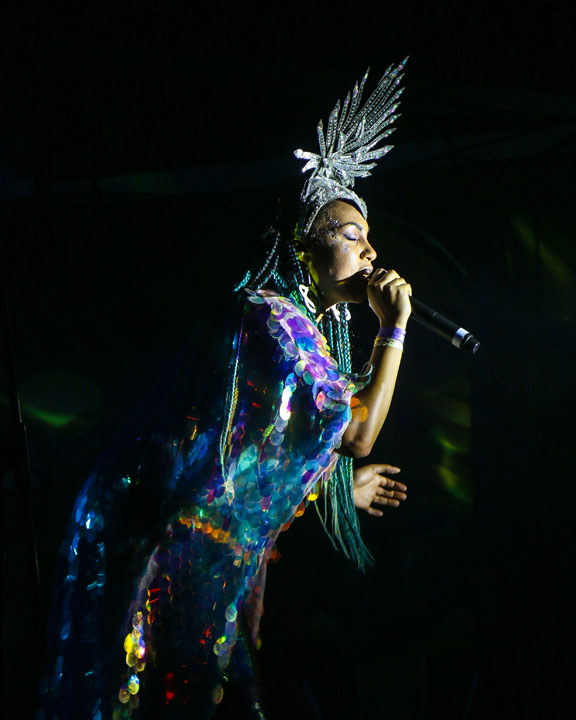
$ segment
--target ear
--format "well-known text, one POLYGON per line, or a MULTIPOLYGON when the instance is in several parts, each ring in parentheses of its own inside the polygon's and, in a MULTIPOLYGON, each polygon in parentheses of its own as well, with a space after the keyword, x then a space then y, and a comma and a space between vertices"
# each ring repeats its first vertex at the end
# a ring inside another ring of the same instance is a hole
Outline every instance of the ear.
POLYGON ((311 253, 307 250, 306 246, 300 237, 295 236, 293 240, 297 258, 299 261, 307 265, 311 262, 311 253))
POLYGON ((306 268, 310 277, 311 284, 317 287, 318 281, 318 275, 312 263, 312 254, 304 245, 301 240, 296 240, 295 243, 296 254, 297 258, 306 268))

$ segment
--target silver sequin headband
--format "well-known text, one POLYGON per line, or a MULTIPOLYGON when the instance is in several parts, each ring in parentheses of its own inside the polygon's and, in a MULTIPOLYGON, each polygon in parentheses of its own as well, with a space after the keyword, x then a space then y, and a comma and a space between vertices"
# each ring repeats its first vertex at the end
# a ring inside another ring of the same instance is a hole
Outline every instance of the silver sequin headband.
POLYGON ((401 72, 409 58, 405 58, 395 69, 392 64, 386 71, 372 94, 361 109, 360 104, 369 69, 366 72, 360 84, 355 83, 352 93, 348 93, 342 106, 339 99, 329 117, 325 134, 321 119, 317 127, 320 154, 306 152, 300 149, 293 151, 296 157, 307 161, 301 172, 312 171, 301 192, 297 234, 301 238, 308 234, 320 209, 332 200, 346 200, 357 206, 363 216, 367 218, 366 203, 352 190, 356 178, 369 176, 379 159, 394 147, 389 145, 374 149, 379 142, 390 135, 396 129, 388 127, 400 116, 395 114, 403 88, 397 89, 403 77, 401 72))

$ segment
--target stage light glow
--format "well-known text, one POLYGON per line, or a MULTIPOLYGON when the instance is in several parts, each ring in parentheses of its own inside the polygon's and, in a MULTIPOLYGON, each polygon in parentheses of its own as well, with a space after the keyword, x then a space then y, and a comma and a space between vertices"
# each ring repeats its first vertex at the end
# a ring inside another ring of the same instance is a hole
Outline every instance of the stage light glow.
MULTIPOLYGON (((21 408, 24 418, 31 418, 37 420, 46 425, 56 428, 60 428, 69 424, 74 420, 76 416, 72 414, 56 413, 48 411, 38 407, 35 407, 25 403, 21 403, 21 408)), ((8 398, 3 394, 0 398, 0 406, 8 407, 8 398)))
MULTIPOLYGON (((102 395, 100 390, 87 379, 79 375, 61 370, 40 373, 24 381, 19 387, 20 405, 25 419, 56 429, 61 429, 73 423, 81 418, 85 421, 89 418, 94 419, 94 412, 102 402, 102 395)), ((8 406, 8 398, 5 394, 0 399, 0 405, 8 406)))
POLYGON ((511 222, 512 226, 525 247, 527 252, 531 257, 537 249, 543 266, 554 276, 557 281, 564 285, 573 286, 573 275, 570 271, 566 262, 562 260, 551 250, 550 245, 545 239, 537 238, 533 226, 523 217, 516 213, 511 215, 511 222))
POLYGON ((436 428, 433 433, 435 439, 443 449, 444 456, 454 453, 465 453, 469 451, 467 446, 457 444, 456 441, 448 439, 440 428, 436 428))
POLYGON ((426 393, 423 397, 423 401, 425 406, 434 412, 436 416, 449 421, 464 428, 470 428, 471 424, 471 412, 469 400, 460 399, 441 390, 433 390, 426 393))
POLYGON ((472 504, 472 490, 469 481, 443 465, 438 465, 437 470, 444 488, 456 499, 466 504, 472 504))
POLYGON ((39 420, 45 424, 55 428, 60 428, 70 424, 75 419, 76 415, 54 413, 37 408, 32 407, 28 405, 24 405, 23 408, 24 413, 39 420))

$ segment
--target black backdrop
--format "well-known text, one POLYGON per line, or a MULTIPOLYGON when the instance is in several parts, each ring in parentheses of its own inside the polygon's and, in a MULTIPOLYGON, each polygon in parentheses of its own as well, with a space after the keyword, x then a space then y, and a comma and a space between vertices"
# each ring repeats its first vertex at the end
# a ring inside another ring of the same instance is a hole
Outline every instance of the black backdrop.
MULTIPOLYGON (((575 267, 573 190, 576 106, 570 11, 563 3, 509 2, 493 8, 483 3, 330 5, 280 2, 206 6, 181 2, 145 7, 135 1, 87 3, 48 8, 19 3, 4 25, 2 170, 5 192, 2 222, 19 394, 29 434, 33 510, 41 573, 41 621, 45 622, 54 580, 57 550, 74 496, 97 458, 144 406, 148 412, 181 368, 184 349, 201 350, 225 311, 223 293, 245 265, 280 195, 299 193, 299 164, 290 157, 294 147, 314 148, 314 124, 371 64, 374 77, 392 61, 411 54, 395 149, 358 191, 368 200, 372 238, 382 262, 409 277, 417 295, 474 331, 483 346, 471 360, 415 326, 411 328, 393 410, 373 459, 400 465, 410 493, 406 506, 362 523, 378 563, 363 577, 332 550, 311 509, 280 540, 281 561, 270 567, 261 651, 272 718, 567 718, 574 712, 572 537, 575 267)), ((4 601, 9 659, 6 701, 13 717, 30 717, 41 642, 33 617, 33 594, 25 560, 22 504, 9 472, 5 477, 6 573, 4 601)), ((360 366, 374 330, 369 312, 355 308, 355 355, 360 366)), ((7 430, 7 389, 3 376, 2 419, 7 430)))

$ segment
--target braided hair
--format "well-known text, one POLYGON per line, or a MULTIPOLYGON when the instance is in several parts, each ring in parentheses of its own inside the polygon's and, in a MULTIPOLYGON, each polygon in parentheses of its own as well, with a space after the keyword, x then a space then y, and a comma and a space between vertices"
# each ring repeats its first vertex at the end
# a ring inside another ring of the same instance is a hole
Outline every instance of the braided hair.
MULTIPOLYGON (((294 215, 284 208, 280 212, 275 223, 266 230, 262 238, 266 248, 264 259, 254 263, 234 289, 240 303, 243 289, 272 289, 295 302, 324 335, 340 370, 345 373, 352 373, 350 339, 348 323, 350 316, 345 302, 337 305, 337 313, 327 312, 318 319, 303 303, 298 287, 310 283, 307 271, 298 257, 298 252, 307 242, 315 242, 318 237, 321 212, 313 225, 307 238, 301 239, 290 220, 294 215)), ((316 505, 324 527, 336 548, 340 547, 346 556, 351 559, 362 569, 372 562, 372 557, 361 539, 359 523, 353 499, 353 464, 351 458, 340 455, 335 469, 330 478, 324 498, 325 503, 323 517, 316 505), (331 521, 329 530, 327 525, 328 503, 330 507, 331 521)), ((234 336, 226 390, 224 418, 219 447, 222 470, 225 474, 225 462, 236 403, 239 356, 238 351, 242 329, 241 324, 234 336)))

